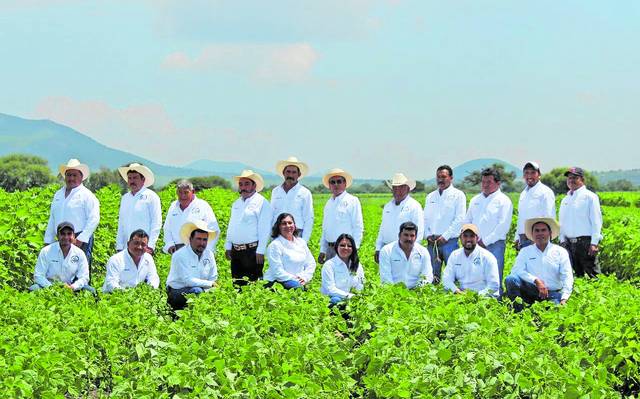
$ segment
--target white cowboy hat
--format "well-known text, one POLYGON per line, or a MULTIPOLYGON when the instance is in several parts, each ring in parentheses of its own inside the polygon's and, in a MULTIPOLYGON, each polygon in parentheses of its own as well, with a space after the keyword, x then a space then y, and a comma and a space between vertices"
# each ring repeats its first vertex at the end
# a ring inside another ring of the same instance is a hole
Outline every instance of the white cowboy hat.
POLYGON ((560 229, 560 225, 558 223, 554 218, 542 217, 536 217, 538 218, 533 218, 525 220, 525 234, 528 239, 533 241, 534 239, 532 233, 532 229, 535 224, 541 222, 547 224, 551 230, 551 239, 558 237, 560 229))
POLYGON ((391 181, 386 181, 386 183, 390 189, 394 186, 400 186, 405 185, 409 186, 410 191, 414 189, 416 185, 416 184, 415 180, 410 179, 406 177, 403 173, 396 173, 391 181))
POLYGON ((134 171, 142 175, 145 179, 144 183, 144 187, 148 187, 154 184, 155 179, 153 174, 149 168, 141 164, 137 163, 132 163, 127 166, 119 167, 118 170, 121 176, 125 182, 128 181, 127 175, 129 171, 134 171))
POLYGON ((90 171, 89 167, 85 164, 80 163, 79 159, 70 159, 66 165, 59 165, 59 171, 60 175, 65 176, 65 172, 68 170, 77 170, 81 172, 83 181, 87 179, 90 175, 90 171))
POLYGON ((351 175, 342 169, 338 168, 333 168, 326 173, 322 180, 324 185, 326 188, 330 188, 329 181, 332 177, 336 176, 340 176, 344 178, 346 182, 346 188, 349 188, 352 184, 353 179, 351 175))
POLYGON ((286 167, 290 165, 297 166, 300 171, 300 178, 308 174, 308 170, 309 170, 308 166, 304 163, 299 161, 296 157, 291 156, 285 160, 278 161, 276 165, 276 170, 279 174, 283 175, 283 171, 286 167))
POLYGON ((213 241, 216 237, 218 233, 212 230, 207 223, 201 220, 190 222, 183 224, 180 230, 180 238, 184 244, 189 245, 190 241, 190 236, 193 231, 198 229, 204 231, 208 233, 208 240, 209 242, 213 241))
POLYGON ((238 185, 241 178, 246 178, 252 180, 256 185, 256 192, 261 192, 264 187, 264 183, 263 179, 260 175, 256 173, 251 170, 243 170, 241 174, 238 176, 233 176, 233 180, 236 185, 238 185))

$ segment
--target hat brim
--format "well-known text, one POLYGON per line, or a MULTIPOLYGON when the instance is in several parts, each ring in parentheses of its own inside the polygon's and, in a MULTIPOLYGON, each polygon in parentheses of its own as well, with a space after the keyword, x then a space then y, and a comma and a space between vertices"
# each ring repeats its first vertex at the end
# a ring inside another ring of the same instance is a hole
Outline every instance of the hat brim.
POLYGON ((153 174, 150 169, 143 165, 135 165, 131 166, 124 166, 118 168, 119 173, 125 182, 129 181, 127 175, 129 171, 134 171, 142 175, 145 179, 143 186, 148 187, 153 185, 155 181, 155 178, 153 174))
POLYGON ((217 236, 217 232, 213 231, 207 227, 203 221, 198 221, 196 222, 188 222, 183 225, 180 230, 180 239, 185 245, 189 245, 190 241, 190 236, 193 231, 199 229, 208 232, 208 241, 210 242, 214 240, 217 236))
POLYGON ((308 174, 309 167, 304 163, 302 162, 297 162, 282 160, 284 161, 279 161, 276 165, 276 169, 278 173, 284 177, 283 170, 288 166, 294 166, 298 167, 300 171, 300 175, 299 180, 308 174))
POLYGON ((255 173, 254 173, 247 175, 233 176, 233 180, 237 188, 239 185, 239 181, 241 178, 245 178, 253 181, 256 185, 256 192, 260 192, 263 190, 264 186, 264 182, 261 176, 255 173))
POLYGON ((546 224, 550 227, 551 231, 551 239, 554 239, 558 237, 560 229, 560 225, 556 220, 552 218, 539 217, 537 218, 533 218, 525 220, 525 234, 528 239, 532 241, 534 240, 532 233, 532 229, 535 224, 541 222, 546 224))
POLYGON ((416 184, 415 180, 408 179, 406 182, 402 183, 396 183, 389 181, 385 181, 385 182, 390 189, 393 189, 394 186, 399 186, 406 185, 408 186, 410 191, 412 191, 415 189, 416 185, 416 184))
POLYGON ((329 181, 331 178, 336 176, 340 176, 344 178, 346 182, 346 188, 349 188, 352 184, 353 180, 351 175, 348 173, 344 171, 339 171, 341 172, 330 172, 325 175, 322 180, 325 187, 330 189, 330 186, 329 181))
POLYGON ((64 177, 67 170, 77 170, 81 172, 82 176, 82 181, 85 181, 90 175, 90 171, 89 167, 85 164, 80 164, 75 166, 61 165, 59 167, 59 171, 60 175, 64 177))

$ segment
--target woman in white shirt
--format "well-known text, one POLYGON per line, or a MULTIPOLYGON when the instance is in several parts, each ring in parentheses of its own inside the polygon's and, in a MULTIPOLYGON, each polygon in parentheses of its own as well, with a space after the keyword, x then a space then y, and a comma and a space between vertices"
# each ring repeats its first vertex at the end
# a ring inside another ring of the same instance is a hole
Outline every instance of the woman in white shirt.
POLYGON ((354 238, 350 234, 343 233, 336 239, 336 251, 337 255, 326 262, 322 269, 322 280, 321 293, 330 297, 330 307, 351 298, 353 295, 352 290, 358 291, 362 290, 364 282, 364 273, 362 265, 360 263, 354 238))
POLYGON ((276 281, 282 285, 285 289, 302 288, 312 279, 316 265, 315 261, 307 245, 306 241, 298 237, 298 233, 293 216, 288 213, 282 213, 278 217, 272 229, 272 235, 273 240, 267 248, 268 268, 264 275, 264 279, 271 282, 267 286, 272 286, 276 281))

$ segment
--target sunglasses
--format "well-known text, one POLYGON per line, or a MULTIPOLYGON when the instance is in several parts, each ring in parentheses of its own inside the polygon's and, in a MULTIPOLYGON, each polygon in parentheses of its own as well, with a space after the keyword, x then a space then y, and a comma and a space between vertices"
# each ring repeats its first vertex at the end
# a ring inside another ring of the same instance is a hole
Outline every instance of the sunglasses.
POLYGON ((329 183, 333 185, 343 184, 346 181, 343 179, 331 179, 333 180, 329 180, 329 183))

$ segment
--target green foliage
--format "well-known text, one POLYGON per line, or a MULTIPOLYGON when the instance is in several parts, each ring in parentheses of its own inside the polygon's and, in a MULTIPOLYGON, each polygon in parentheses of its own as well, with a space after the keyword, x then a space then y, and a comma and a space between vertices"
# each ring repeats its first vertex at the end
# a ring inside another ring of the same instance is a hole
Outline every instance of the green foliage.
POLYGON ((53 182, 55 178, 51 173, 46 160, 37 156, 20 154, 11 154, 0 158, 0 187, 9 192, 20 191, 26 190, 35 187, 43 187, 53 182))
POLYGON ((121 192, 123 193, 127 191, 127 184, 122 178, 117 169, 112 170, 105 167, 101 167, 98 172, 92 172, 90 176, 83 184, 92 191, 97 191, 102 188, 112 184, 118 186, 121 192))
POLYGON ((604 190, 609 191, 619 191, 624 192, 635 191, 637 188, 632 182, 626 179, 618 179, 620 180, 615 180, 608 182, 604 185, 604 190))
MULTIPOLYGON (((568 190, 566 183, 566 178, 564 174, 568 169, 568 167, 558 167, 560 168, 555 168, 541 176, 541 181, 552 189, 556 195, 561 194, 565 194, 568 190)), ((584 173, 584 182, 588 189, 592 191, 600 191, 600 185, 598 179, 591 173, 585 170, 584 173)))

